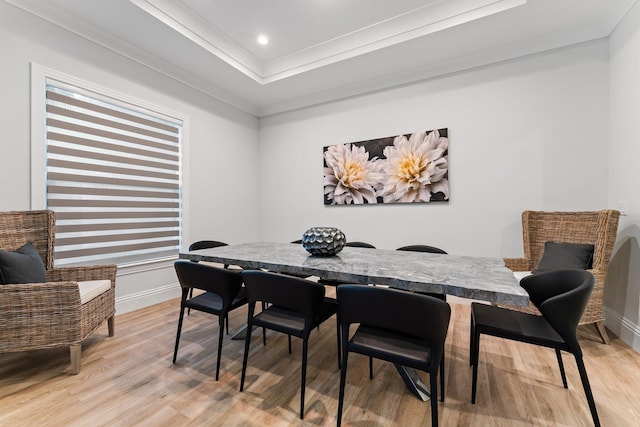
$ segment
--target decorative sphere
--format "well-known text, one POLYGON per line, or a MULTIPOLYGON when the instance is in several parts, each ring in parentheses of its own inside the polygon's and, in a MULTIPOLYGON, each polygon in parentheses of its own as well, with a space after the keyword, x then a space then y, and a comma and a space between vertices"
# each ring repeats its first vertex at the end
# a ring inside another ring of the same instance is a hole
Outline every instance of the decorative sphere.
POLYGON ((312 227, 304 232, 302 239, 302 245, 310 254, 318 256, 333 256, 340 252, 344 247, 346 243, 346 238, 343 232, 336 228, 332 227, 312 227))

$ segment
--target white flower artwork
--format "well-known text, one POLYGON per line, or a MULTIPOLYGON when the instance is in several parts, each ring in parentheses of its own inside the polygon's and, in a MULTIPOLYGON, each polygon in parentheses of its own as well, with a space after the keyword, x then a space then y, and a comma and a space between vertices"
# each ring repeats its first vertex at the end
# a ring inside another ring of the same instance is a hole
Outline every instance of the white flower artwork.
POLYGON ((448 151, 449 141, 447 128, 371 140, 328 146, 324 148, 324 204, 331 205, 394 203, 419 203, 449 200, 448 151))

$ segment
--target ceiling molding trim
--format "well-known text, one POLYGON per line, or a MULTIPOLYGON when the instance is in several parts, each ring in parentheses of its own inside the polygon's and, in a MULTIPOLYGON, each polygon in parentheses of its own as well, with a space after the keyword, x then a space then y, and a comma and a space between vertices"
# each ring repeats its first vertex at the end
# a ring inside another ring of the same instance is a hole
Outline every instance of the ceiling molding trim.
POLYGON ((441 31, 527 4, 527 0, 466 0, 455 2, 440 2, 426 6, 354 32, 283 57, 265 63, 264 68, 263 83, 269 83, 309 71, 327 65, 345 60, 441 31))
POLYGON ((128 0, 133 4, 201 47, 260 84, 264 85, 284 79, 328 65, 362 55, 505 11, 526 4, 528 0, 467 0, 439 1, 377 23, 353 32, 302 50, 264 63, 237 44, 221 31, 207 23, 196 13, 179 2, 168 0, 128 0))
POLYGON ((277 115, 358 98, 411 86, 438 79, 443 79, 463 73, 476 71, 486 68, 556 51, 567 48, 574 48, 580 46, 586 46, 608 40, 606 35, 602 37, 595 37, 588 40, 580 39, 567 44, 559 42, 542 46, 533 43, 525 47, 519 46, 512 46, 509 50, 493 49, 477 52, 440 63, 435 67, 431 66, 414 68, 399 75, 387 76, 344 86, 299 98, 269 105, 259 108, 257 117, 261 119, 277 115))
POLYGON ((263 79, 263 63, 250 53, 235 43, 223 33, 205 23, 199 16, 192 12, 181 8, 179 2, 164 0, 129 0, 130 2, 172 29, 190 40, 255 81, 261 84, 263 79))
POLYGON ((204 95, 209 96, 234 109, 253 116, 257 118, 258 108, 217 86, 205 81, 189 72, 149 53, 136 45, 86 22, 78 17, 53 6, 48 1, 30 0, 3 0, 13 6, 99 46, 115 53, 129 60, 186 86, 204 95))

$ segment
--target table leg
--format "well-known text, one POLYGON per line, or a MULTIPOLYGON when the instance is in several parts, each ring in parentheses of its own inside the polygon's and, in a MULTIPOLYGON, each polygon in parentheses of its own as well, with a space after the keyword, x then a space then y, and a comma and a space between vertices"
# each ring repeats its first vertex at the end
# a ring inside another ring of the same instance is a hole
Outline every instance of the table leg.
POLYGON ((412 368, 397 364, 395 366, 406 385, 409 390, 418 397, 421 401, 428 401, 430 398, 430 393, 428 389, 419 376, 416 370, 412 368))

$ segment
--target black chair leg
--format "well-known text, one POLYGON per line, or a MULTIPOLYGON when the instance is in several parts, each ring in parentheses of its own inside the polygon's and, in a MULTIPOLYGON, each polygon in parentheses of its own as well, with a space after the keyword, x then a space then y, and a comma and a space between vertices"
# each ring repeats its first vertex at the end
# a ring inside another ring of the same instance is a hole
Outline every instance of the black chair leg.
POLYGON ((561 354, 561 351, 558 349, 556 349, 556 354, 559 366, 564 388, 567 389, 568 387, 567 379, 566 378, 565 371, 561 354))
POLYGON ((431 400, 430 398, 431 403, 432 421, 432 427, 438 427, 438 413, 437 390, 437 369, 430 373, 430 380, 431 400))
POLYGON ((473 341, 472 358, 471 356, 473 370, 472 377, 472 390, 471 403, 476 404, 477 379, 478 371, 479 347, 480 333, 475 329, 473 337, 473 341))
POLYGON ((303 340, 303 352, 302 350, 303 356, 302 364, 301 383, 301 391, 300 412, 300 419, 304 419, 304 402, 305 398, 306 378, 307 355, 308 345, 308 337, 304 337, 303 340))
POLYGON ((471 367, 473 364, 473 353, 474 345, 475 325, 475 321, 473 311, 471 313, 470 330, 470 334, 469 355, 469 363, 471 367))
POLYGON ((292 344, 291 335, 288 335, 288 351, 290 355, 292 352, 292 344))
POLYGON ((180 338, 182 325, 183 321, 184 311, 184 305, 181 305, 181 308, 179 317, 179 321, 176 335, 176 339, 173 358, 173 363, 175 363, 176 362, 177 354, 180 338))
POLYGON ((444 402, 445 398, 444 399, 445 393, 445 358, 443 353, 440 364, 440 385, 441 401, 444 402))
POLYGON ((220 364, 221 360, 221 354, 223 339, 224 330, 225 316, 219 316, 219 335, 217 355, 216 370, 216 381, 218 381, 219 377, 220 364))
POLYGON ((600 427, 600 423, 594 399, 592 393, 586 370, 582 357, 578 357, 577 355, 574 355, 578 368, 583 386, 584 390, 595 426, 600 427))
POLYGON ((373 359, 370 355, 369 360, 369 368, 370 380, 374 379, 373 378, 373 359))
MULTIPOLYGON (((189 298, 190 300, 193 296, 193 288, 190 288, 189 293, 189 298)), ((190 315, 190 308, 188 308, 187 311, 187 315, 190 315)))
MULTIPOLYGON (((243 362, 241 376, 240 391, 243 392, 246 371, 249 349, 251 338, 251 334, 253 326, 251 321, 248 321, 247 326, 245 337, 245 346, 243 358, 243 362)), ((253 310, 249 309, 249 319, 251 319, 253 315, 253 310)))
POLYGON ((337 346, 338 364, 338 368, 341 369, 341 344, 340 325, 340 321, 338 316, 336 314, 337 323, 336 321, 337 327, 336 333, 337 339, 337 346))
POLYGON ((228 314, 225 315, 226 330, 226 334, 229 335, 229 323, 228 314))
POLYGON ((339 396, 338 408, 337 423, 337 427, 341 427, 341 423, 343 408, 343 404, 345 387, 347 367, 348 355, 347 344, 343 342, 342 350, 341 371, 340 375, 339 396))

